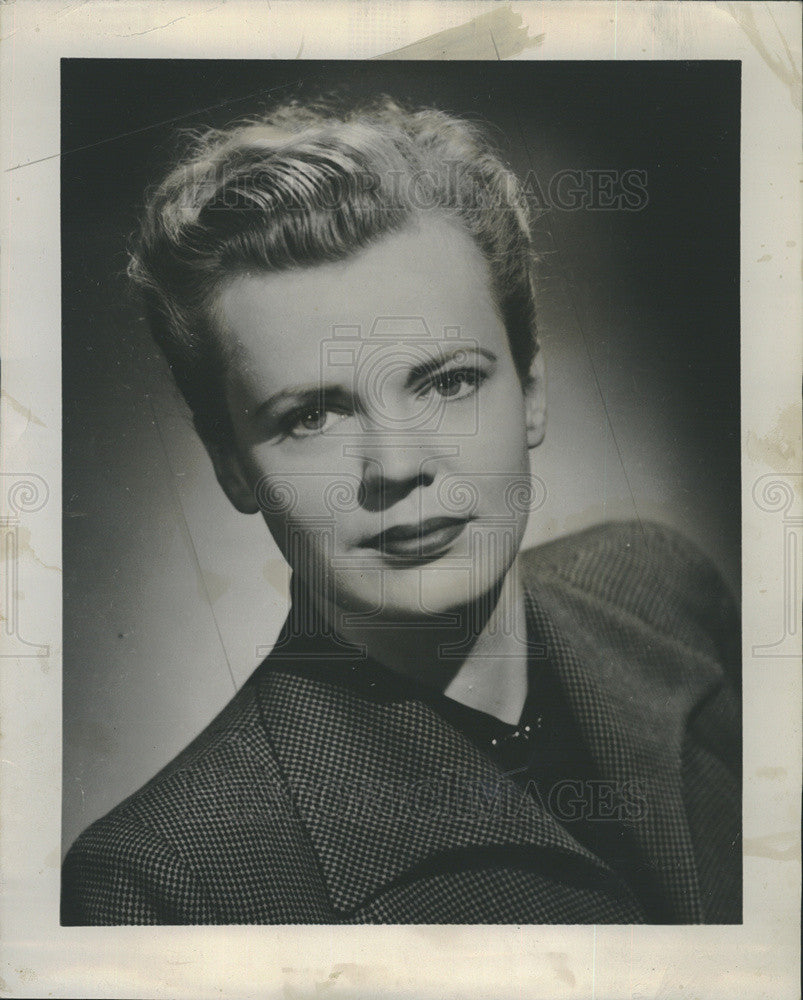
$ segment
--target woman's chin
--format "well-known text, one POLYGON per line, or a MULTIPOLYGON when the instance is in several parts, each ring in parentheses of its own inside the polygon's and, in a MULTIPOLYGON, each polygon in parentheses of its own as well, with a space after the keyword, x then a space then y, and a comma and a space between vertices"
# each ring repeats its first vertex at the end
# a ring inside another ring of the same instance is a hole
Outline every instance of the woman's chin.
POLYGON ((494 590, 504 574, 483 574, 482 580, 472 567, 464 565, 424 567, 402 573, 390 571, 366 571, 354 579, 340 577, 337 586, 337 603, 339 607, 376 624, 409 622, 420 625, 430 619, 432 625, 459 625, 459 612, 494 590))

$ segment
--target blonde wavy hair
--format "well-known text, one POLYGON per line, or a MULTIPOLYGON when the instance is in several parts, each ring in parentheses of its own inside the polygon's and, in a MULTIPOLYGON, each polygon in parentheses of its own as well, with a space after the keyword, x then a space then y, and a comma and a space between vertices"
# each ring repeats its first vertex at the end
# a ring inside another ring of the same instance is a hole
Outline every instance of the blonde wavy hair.
POLYGON ((222 389, 226 357, 214 327, 214 306, 222 281, 245 270, 273 272, 347 258, 385 235, 402 230, 416 215, 435 213, 463 225, 488 262, 494 300, 505 325, 519 377, 525 380, 537 349, 532 246, 526 202, 519 181, 502 162, 483 130, 474 124, 433 108, 408 109, 387 97, 349 108, 326 101, 303 104, 291 101, 265 115, 191 136, 176 166, 149 195, 130 254, 128 274, 143 297, 154 338, 163 351, 202 436, 224 442, 232 434, 222 389))

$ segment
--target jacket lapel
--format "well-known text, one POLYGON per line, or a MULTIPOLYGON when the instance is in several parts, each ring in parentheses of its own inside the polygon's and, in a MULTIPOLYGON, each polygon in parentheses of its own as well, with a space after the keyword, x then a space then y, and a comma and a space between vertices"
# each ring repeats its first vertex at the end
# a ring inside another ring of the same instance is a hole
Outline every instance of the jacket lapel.
POLYGON ((550 814, 452 727, 425 701, 412 697, 403 685, 396 691, 374 681, 370 663, 327 662, 327 643, 314 643, 305 656, 295 650, 290 662, 272 657, 260 693, 267 729, 293 798, 293 804, 307 830, 334 908, 347 914, 392 881, 442 852, 474 846, 528 845, 561 853, 605 878, 611 871, 575 840, 550 814))
MULTIPOLYGON (((526 793, 401 681, 396 691, 368 660, 347 657, 329 638, 292 638, 269 658, 259 691, 266 727, 298 814, 307 831, 334 908, 344 913, 352 912, 387 884, 446 851, 477 846, 525 845, 556 852, 605 876, 611 870, 570 835, 541 804, 526 793)), ((715 664, 604 601, 575 588, 543 566, 537 571, 525 561, 522 576, 527 597, 528 628, 547 651, 601 777, 619 788, 636 789, 647 802, 642 817, 628 826, 632 844, 668 902, 673 923, 702 921, 701 899, 682 793, 681 752, 688 715, 719 682, 715 664)))
POLYGON ((703 917, 693 846, 686 818, 681 772, 682 748, 688 715, 720 681, 716 667, 708 658, 683 646, 598 597, 592 597, 542 568, 524 573, 529 615, 546 645, 548 654, 602 777, 620 789, 637 789, 647 803, 640 818, 628 825, 631 840, 669 903, 673 922, 700 922, 703 917))

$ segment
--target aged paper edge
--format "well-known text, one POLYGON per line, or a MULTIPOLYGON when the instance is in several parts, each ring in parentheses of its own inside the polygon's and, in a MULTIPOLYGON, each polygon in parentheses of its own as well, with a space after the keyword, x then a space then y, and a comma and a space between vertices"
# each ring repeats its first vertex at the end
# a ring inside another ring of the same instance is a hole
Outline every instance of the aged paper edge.
POLYGON ((783 3, 415 3, 245 3, 51 2, 6 4, 0 12, 3 177, 2 210, 2 518, 0 528, 22 545, 4 552, 21 598, 7 606, 5 640, 21 637, 41 648, 34 657, 5 656, 0 660, 2 729, 0 860, 4 889, 1 907, 4 964, 0 991, 11 996, 285 997, 340 996, 592 997, 623 996, 787 997, 797 995, 800 858, 798 794, 800 783, 800 622, 801 447, 799 435, 801 344, 799 148, 801 138, 799 5, 783 3), (68 57, 293 58, 739 59, 743 70, 742 285, 742 380, 745 753, 745 920, 741 927, 424 927, 62 928, 58 925, 61 726, 60 364, 59 359, 59 58, 68 57), (391 29, 408 40, 402 48, 383 44, 391 29))

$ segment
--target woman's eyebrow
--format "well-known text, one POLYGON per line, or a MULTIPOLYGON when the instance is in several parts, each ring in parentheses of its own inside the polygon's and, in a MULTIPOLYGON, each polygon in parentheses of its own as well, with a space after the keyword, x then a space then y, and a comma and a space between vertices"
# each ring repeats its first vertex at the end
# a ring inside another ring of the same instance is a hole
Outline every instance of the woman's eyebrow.
POLYGON ((280 411, 298 407, 321 407, 326 400, 343 400, 348 394, 341 385, 324 385, 316 384, 295 386, 282 389, 257 406, 253 419, 274 416, 280 411))
MULTIPOLYGON (((324 385, 318 384, 308 384, 288 387, 278 391, 257 407, 254 414, 255 420, 276 416, 279 412, 292 408, 307 407, 321 407, 328 401, 344 401, 351 396, 348 390, 337 384, 324 385)), ((408 373, 405 382, 408 387, 423 378, 428 376, 453 359, 465 359, 466 355, 473 354, 482 355, 492 362, 496 362, 497 356, 491 351, 478 345, 473 344, 466 346, 457 346, 446 352, 414 366, 408 373)))
POLYGON ((412 367, 408 373, 405 383, 408 387, 421 379, 430 375, 445 364, 455 359, 465 360, 467 354, 480 354, 492 362, 497 362, 497 357, 492 351, 475 344, 465 346, 457 346, 451 350, 412 367))

